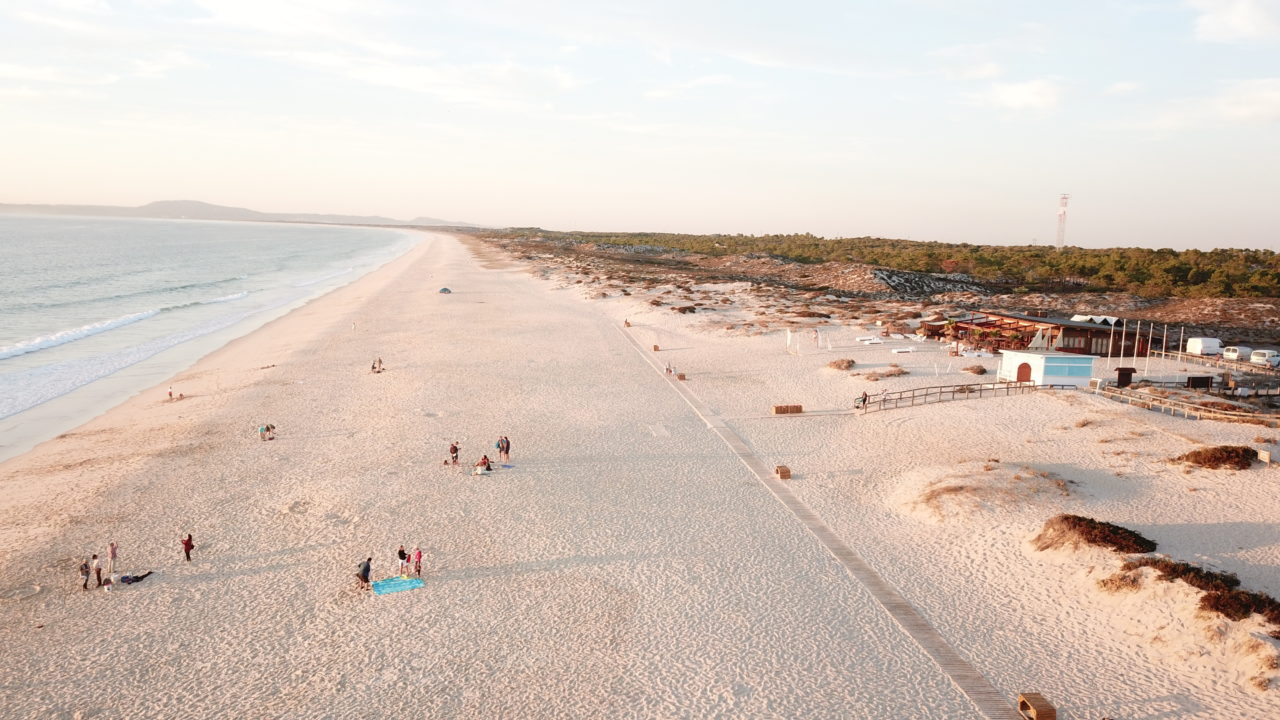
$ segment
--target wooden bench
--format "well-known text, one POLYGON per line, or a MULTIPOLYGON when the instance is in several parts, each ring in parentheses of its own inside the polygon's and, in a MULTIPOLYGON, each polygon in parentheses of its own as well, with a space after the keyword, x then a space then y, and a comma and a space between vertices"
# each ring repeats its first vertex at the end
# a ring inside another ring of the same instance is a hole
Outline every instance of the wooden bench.
POLYGON ((1056 709, 1039 693, 1029 692, 1020 694, 1018 698, 1018 710, 1021 716, 1027 720, 1057 720, 1056 709))
POLYGON ((781 465, 775 467, 775 473, 779 479, 791 479, 791 472, 788 466, 781 465))
POLYGON ((801 405, 775 405, 772 409, 773 414, 777 415, 780 414, 798 414, 803 413, 803 409, 801 405))

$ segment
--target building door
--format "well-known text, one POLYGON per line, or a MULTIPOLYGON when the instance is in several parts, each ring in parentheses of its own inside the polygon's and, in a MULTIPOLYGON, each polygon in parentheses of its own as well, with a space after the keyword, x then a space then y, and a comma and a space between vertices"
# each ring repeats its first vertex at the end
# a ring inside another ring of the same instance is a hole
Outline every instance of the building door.
POLYGON ((1018 367, 1016 376, 1017 382, 1029 382, 1032 378, 1032 371, 1031 366, 1027 363, 1021 363, 1018 367))

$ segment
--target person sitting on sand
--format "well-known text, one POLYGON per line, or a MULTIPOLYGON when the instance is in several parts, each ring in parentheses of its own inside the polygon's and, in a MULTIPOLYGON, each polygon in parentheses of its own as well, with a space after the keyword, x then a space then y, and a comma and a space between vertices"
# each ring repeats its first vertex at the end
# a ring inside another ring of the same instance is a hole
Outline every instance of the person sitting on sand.
POLYGON ((485 454, 475 465, 475 469, 473 473, 479 475, 492 472, 491 460, 485 454))
POLYGON ((259 427, 259 431, 260 439, 264 441, 270 440, 274 440, 274 434, 275 426, 272 424, 264 424, 259 427))

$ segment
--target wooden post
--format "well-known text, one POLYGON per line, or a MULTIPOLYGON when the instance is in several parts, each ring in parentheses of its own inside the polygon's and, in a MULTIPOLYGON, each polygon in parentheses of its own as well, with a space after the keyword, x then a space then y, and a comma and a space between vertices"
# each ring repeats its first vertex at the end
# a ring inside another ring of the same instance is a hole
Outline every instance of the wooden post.
POLYGON ((1018 698, 1018 712, 1027 720, 1057 720, 1056 709, 1039 693, 1029 692, 1020 694, 1018 698))
POLYGON ((654 352, 658 352, 660 351, 660 347, 656 344, 652 346, 654 352))

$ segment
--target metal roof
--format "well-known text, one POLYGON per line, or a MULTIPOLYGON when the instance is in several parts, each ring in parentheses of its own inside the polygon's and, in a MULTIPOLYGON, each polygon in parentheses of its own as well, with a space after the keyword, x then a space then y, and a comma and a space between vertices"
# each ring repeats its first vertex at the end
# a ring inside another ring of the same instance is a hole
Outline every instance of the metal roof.
POLYGON ((981 311, 991 318, 1006 318, 1035 323, 1049 324, 1068 327, 1109 331, 1114 327, 1106 324, 1071 320, 1063 318, 1037 317, 1018 313, 989 311, 981 311))

